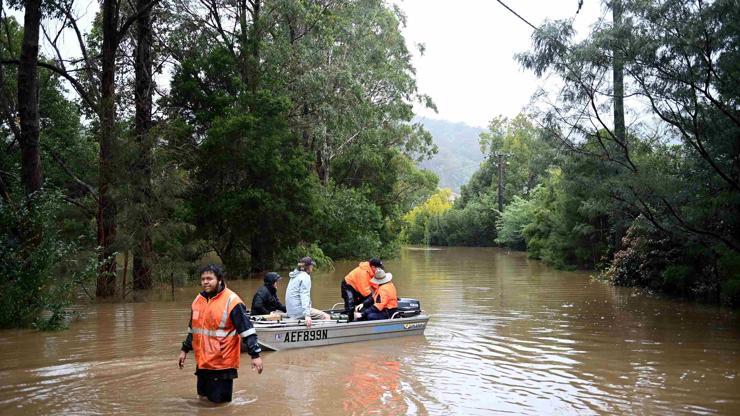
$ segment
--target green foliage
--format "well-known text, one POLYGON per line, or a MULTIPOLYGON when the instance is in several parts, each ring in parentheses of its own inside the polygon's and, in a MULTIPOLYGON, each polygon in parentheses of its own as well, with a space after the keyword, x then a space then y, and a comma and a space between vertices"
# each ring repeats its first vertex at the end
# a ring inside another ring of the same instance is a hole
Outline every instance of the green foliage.
POLYGON ((334 270, 334 264, 332 259, 324 253, 317 243, 305 244, 307 243, 300 243, 295 246, 285 249, 277 255, 276 263, 276 267, 280 268, 291 269, 295 268, 299 259, 306 256, 309 256, 315 261, 317 269, 334 270))
POLYGON ((531 220, 533 213, 532 203, 521 197, 515 196, 513 201, 506 207, 497 222, 497 236, 495 242, 516 250, 522 250, 526 249, 526 244, 523 232, 525 228, 531 220))
POLYGON ((716 1, 705 5, 677 0, 661 1, 623 2, 623 18, 597 24, 587 38, 576 43, 571 22, 547 22, 533 34, 533 50, 517 56, 521 64, 539 76, 557 74, 564 82, 548 105, 537 107, 539 122, 565 153, 557 162, 563 170, 560 179, 546 181, 529 202, 534 206, 533 221, 524 228, 529 252, 559 266, 598 265, 597 255, 611 262, 607 273, 614 284, 647 287, 670 293, 731 303, 737 301, 737 276, 733 265, 740 249, 740 182, 739 146, 740 122, 736 76, 740 50, 736 47, 739 11, 734 1, 716 1), (606 80, 623 64, 627 97, 645 97, 640 118, 653 121, 629 123, 630 133, 623 135, 604 116, 612 109, 616 115, 624 110, 601 97, 612 97, 614 90, 606 80))
POLYGON ((720 298, 725 303, 736 306, 740 305, 740 255, 736 253, 727 251, 719 258, 717 267, 721 280, 721 287, 720 298))
POLYGON ((498 217, 495 200, 489 195, 485 195, 482 199, 469 203, 463 208, 454 208, 447 211, 444 215, 435 217, 429 222, 429 244, 434 245, 461 246, 492 246, 496 237, 496 230, 495 225, 498 217))
MULTIPOLYGON (((503 190, 504 202, 520 197, 528 197, 539 182, 545 177, 547 169, 554 159, 554 151, 545 141, 541 130, 534 127, 530 120, 523 114, 511 120, 501 117, 494 118, 489 125, 489 130, 480 134, 481 148, 488 156, 466 185, 462 185, 461 196, 455 202, 454 207, 439 218, 429 222, 428 240, 433 244, 446 245, 490 246, 496 244, 497 232, 497 224, 500 220, 500 214, 497 210, 498 206, 499 161, 503 162, 503 190)), ((511 242, 521 248, 522 242, 511 242)))
POLYGON ((199 233, 207 237, 213 248, 233 273, 245 273, 249 268, 263 270, 272 267, 275 253, 302 240, 301 232, 309 224, 314 212, 314 190, 317 184, 309 174, 309 161, 297 146, 285 123, 286 101, 262 93, 248 100, 248 106, 254 110, 246 114, 237 105, 223 117, 215 119, 207 137, 198 149, 194 175, 195 179, 189 200, 194 222, 199 233))
POLYGON ((73 299, 74 289, 91 269, 77 267, 71 264, 77 245, 59 237, 57 217, 62 210, 61 194, 57 192, 41 192, 33 195, 21 204, 13 204, 7 201, 0 202, 0 328, 9 328, 34 326, 43 330, 50 330, 62 328, 67 324, 68 309, 73 299), (28 236, 24 230, 31 230, 33 234, 28 236), (65 275, 59 272, 66 269, 65 275))
POLYGON ((317 243, 330 258, 366 258, 377 256, 383 244, 380 236, 384 225, 379 207, 371 202, 363 193, 354 189, 331 184, 327 188, 323 189, 320 195, 320 207, 313 221, 317 232, 315 236, 317 243))
POLYGON ((442 215, 452 207, 450 200, 452 192, 450 189, 441 189, 422 204, 417 206, 406 214, 403 218, 404 224, 402 231, 402 239, 412 244, 428 244, 430 239, 429 225, 433 221, 438 221, 438 217, 442 215))
POLYGON ((732 279, 727 279, 723 285, 718 265, 709 250, 687 241, 678 240, 673 236, 656 229, 641 217, 636 220, 627 232, 623 242, 623 248, 615 254, 613 262, 605 273, 612 283, 622 286, 631 286, 646 287, 681 296, 705 299, 715 301, 725 296, 727 302, 737 299, 731 283, 732 279))

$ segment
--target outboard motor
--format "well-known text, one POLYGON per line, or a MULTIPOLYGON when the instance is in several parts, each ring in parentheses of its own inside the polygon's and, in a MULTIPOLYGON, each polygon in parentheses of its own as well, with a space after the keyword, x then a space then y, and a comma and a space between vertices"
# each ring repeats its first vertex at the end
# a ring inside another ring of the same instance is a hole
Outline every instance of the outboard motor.
POLYGON ((399 298, 396 317, 399 318, 404 318, 416 316, 421 314, 421 308, 420 303, 417 299, 407 298, 399 298))

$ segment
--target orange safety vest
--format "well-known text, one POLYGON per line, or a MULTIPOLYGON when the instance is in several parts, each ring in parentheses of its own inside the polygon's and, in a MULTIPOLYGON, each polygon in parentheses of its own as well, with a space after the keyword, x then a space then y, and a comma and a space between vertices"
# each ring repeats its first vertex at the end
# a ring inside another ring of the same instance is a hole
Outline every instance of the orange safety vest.
POLYGON ((398 307, 397 291, 394 284, 392 282, 388 282, 388 283, 380 285, 373 293, 374 306, 380 311, 387 309, 393 309, 398 307))
POLYGON ((370 280, 374 277, 375 274, 372 269, 369 262, 362 262, 345 277, 345 282, 352 287, 358 292, 364 296, 370 295, 372 293, 370 280))
MULTIPOLYGON (((198 368, 218 370, 233 368, 239 368, 240 362, 240 335, 247 336, 252 334, 238 334, 229 316, 234 307, 240 303, 243 303, 239 296, 228 288, 224 288, 221 292, 208 300, 200 294, 196 297, 191 306, 192 320, 189 332, 193 334, 193 347, 198 368)), ((248 332, 255 331, 252 327, 248 332)))

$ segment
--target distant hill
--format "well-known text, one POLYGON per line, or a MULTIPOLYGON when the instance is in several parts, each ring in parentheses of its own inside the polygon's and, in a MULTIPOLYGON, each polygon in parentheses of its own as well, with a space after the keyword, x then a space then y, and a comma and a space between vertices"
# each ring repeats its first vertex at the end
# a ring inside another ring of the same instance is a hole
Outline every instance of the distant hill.
POLYGON ((456 123, 443 120, 424 118, 418 118, 414 121, 421 122, 432 135, 439 151, 432 159, 423 162, 419 165, 436 173, 440 179, 440 188, 450 187, 455 192, 459 192, 460 186, 466 183, 478 168, 484 157, 480 150, 479 141, 479 134, 485 130, 462 123, 456 123))

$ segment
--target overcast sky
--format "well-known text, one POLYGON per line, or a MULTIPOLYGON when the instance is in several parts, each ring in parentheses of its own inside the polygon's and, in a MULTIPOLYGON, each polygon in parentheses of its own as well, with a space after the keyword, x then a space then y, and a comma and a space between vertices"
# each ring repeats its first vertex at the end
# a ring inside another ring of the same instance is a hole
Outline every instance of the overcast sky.
MULTIPOLYGON (((438 109, 438 113, 417 107, 417 114, 452 121, 461 121, 473 126, 486 127, 492 117, 499 114, 512 117, 519 113, 539 86, 546 82, 523 70, 513 58, 514 54, 528 50, 531 44, 532 29, 494 0, 393 0, 407 15, 407 26, 404 31, 409 48, 414 51, 414 65, 417 70, 417 80, 420 91, 431 96, 438 109), (426 48, 424 56, 420 56, 414 45, 422 42, 426 48)), ((575 26, 579 34, 584 34, 603 13, 601 0, 585 0, 581 11, 576 15, 579 0, 509 0, 504 2, 533 24, 538 25, 548 19, 555 20, 575 17, 575 26)))

